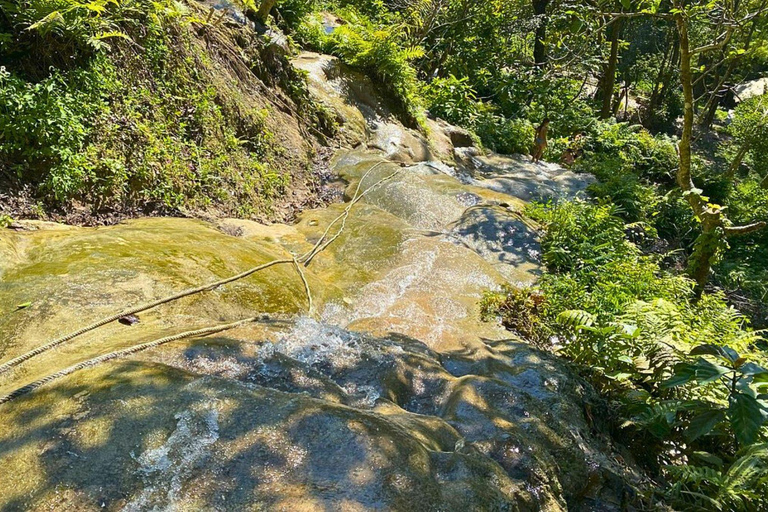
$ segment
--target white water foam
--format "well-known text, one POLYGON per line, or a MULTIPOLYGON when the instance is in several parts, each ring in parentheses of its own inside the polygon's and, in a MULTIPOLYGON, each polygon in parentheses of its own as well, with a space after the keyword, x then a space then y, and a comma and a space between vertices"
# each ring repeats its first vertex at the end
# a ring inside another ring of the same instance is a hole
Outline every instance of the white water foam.
POLYGON ((219 438, 218 410, 214 408, 213 404, 209 403, 197 410, 187 410, 175 415, 177 427, 162 446, 147 450, 134 459, 140 464, 138 470, 145 481, 146 486, 138 496, 124 507, 123 511, 164 511, 171 512, 184 509, 183 503, 184 485, 196 468, 200 467, 210 455, 210 448, 219 438))

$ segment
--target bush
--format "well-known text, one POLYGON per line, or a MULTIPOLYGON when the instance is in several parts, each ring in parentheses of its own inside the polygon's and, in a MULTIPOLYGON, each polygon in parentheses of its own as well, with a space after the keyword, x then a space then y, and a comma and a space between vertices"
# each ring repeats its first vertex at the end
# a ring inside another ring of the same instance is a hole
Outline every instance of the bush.
POLYGON ((74 0, 5 0, 1 7, 5 16, 0 18, 8 21, 7 27, 0 27, 6 36, 0 45, 0 58, 5 63, 25 61, 25 57, 31 53, 36 56, 36 61, 30 64, 28 71, 32 73, 46 73, 51 65, 64 70, 75 67, 99 52, 109 49, 113 41, 131 38, 132 34, 143 32, 146 27, 155 23, 162 17, 180 13, 180 4, 167 0, 88 0, 81 2, 74 0))
POLYGON ((184 208, 207 208, 214 204, 234 215, 247 216, 267 206, 285 188, 287 178, 269 167, 271 135, 265 130, 266 113, 240 104, 235 93, 223 94, 214 85, 205 63, 199 61, 188 32, 166 19, 146 25, 141 50, 120 48, 119 60, 102 52, 67 70, 54 70, 38 82, 16 73, 0 70, 0 164, 11 172, 2 174, 10 187, 30 184, 38 197, 44 198, 49 209, 65 208, 76 201, 92 204, 95 210, 146 208, 170 212, 184 208))
POLYGON ((475 130, 484 145, 499 153, 510 154, 518 153, 523 154, 529 154, 532 148, 535 134, 534 125, 525 119, 509 119, 493 113, 485 113, 479 117, 475 125, 475 130))
POLYGON ((764 176, 768 173, 768 93, 760 96, 753 97, 739 104, 735 109, 733 119, 729 129, 739 146, 749 148, 749 162, 759 175, 764 176))
POLYGON ((490 292, 485 294, 481 302, 481 315, 483 320, 487 321, 499 318, 505 328, 518 334, 526 339, 539 342, 545 341, 546 336, 542 319, 546 306, 544 297, 540 291, 531 287, 517 287, 510 285, 505 285, 500 292, 490 292))
POLYGON ((632 174, 617 174, 607 180, 591 184, 588 188, 590 195, 603 201, 615 204, 618 208, 617 213, 627 222, 641 222, 649 224, 659 212, 659 204, 663 199, 655 186, 642 184, 638 177, 632 174))
POLYGON ((72 193, 82 188, 87 179, 88 169, 80 154, 91 131, 89 119, 106 106, 99 90, 101 77, 94 69, 70 72, 65 75, 56 71, 48 78, 37 83, 31 83, 0 68, 0 161, 15 174, 18 179, 33 183, 40 183, 59 200, 70 197, 72 193), (77 84, 74 88, 67 84, 77 84))
POLYGON ((413 127, 424 124, 425 119, 417 74, 409 62, 422 56, 424 50, 419 47, 404 48, 400 43, 399 25, 391 23, 387 26, 376 24, 350 7, 340 13, 347 23, 335 29, 332 33, 326 34, 319 15, 306 17, 296 33, 297 40, 323 52, 335 55, 347 64, 362 70, 378 83, 395 99, 403 121, 413 127))
POLYGON ((279 19, 287 28, 296 29, 302 22, 306 16, 317 10, 319 4, 318 0, 282 0, 275 6, 280 15, 279 19))
POLYGON ((474 90, 468 82, 466 77, 459 79, 452 75, 447 78, 438 78, 423 87, 423 94, 428 109, 431 114, 457 125, 472 129, 483 107, 477 98, 474 90))
POLYGON ((607 180, 618 172, 634 174, 639 178, 655 183, 674 185, 677 156, 674 141, 666 136, 660 135, 654 136, 639 126, 612 122, 598 122, 589 133, 585 145, 585 158, 579 166, 582 170, 592 172, 600 179, 607 180), (605 166, 604 162, 610 162, 611 166, 605 166))

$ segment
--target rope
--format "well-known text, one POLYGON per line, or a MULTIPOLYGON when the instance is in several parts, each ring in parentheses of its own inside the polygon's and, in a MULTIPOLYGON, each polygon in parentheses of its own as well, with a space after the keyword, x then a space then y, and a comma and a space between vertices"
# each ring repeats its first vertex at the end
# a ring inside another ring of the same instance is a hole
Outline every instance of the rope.
POLYGON ((361 178, 352 199, 342 213, 333 220, 326 229, 324 233, 315 245, 312 250, 303 256, 304 266, 308 266, 314 257, 319 253, 323 251, 336 240, 338 239, 345 228, 347 219, 353 206, 359 202, 366 195, 371 191, 391 179, 402 171, 402 168, 395 171, 389 175, 383 178, 367 189, 363 193, 359 193, 362 184, 366 177, 375 169, 379 166, 385 163, 390 163, 387 161, 381 161, 369 169, 361 178), (331 229, 341 219, 342 225, 333 237, 324 243, 324 241, 331 229))
MULTIPOLYGON (((339 238, 344 229, 352 207, 360 201, 366 194, 400 173, 405 164, 401 164, 401 168, 378 181, 360 194, 362 183, 373 170, 390 161, 382 160, 366 171, 357 186, 353 198, 341 214, 331 222, 321 237, 311 250, 299 258, 274 260, 221 280, 179 292, 173 295, 131 308, 107 317, 67 335, 59 338, 8 361, 0 366, 0 375, 30 359, 77 337, 128 315, 136 314, 190 295, 212 290, 230 282, 242 279, 262 270, 281 264, 293 263, 303 283, 308 302, 310 315, 313 308, 313 302, 310 287, 300 263, 307 267, 312 259, 339 238), (325 241, 332 226, 340 220, 342 221, 340 228, 329 240, 325 241)), ((257 316, 233 323, 182 333, 107 354, 78 364, 34 382, 16 390, 0 399, 0 405, 17 397, 28 393, 56 379, 103 362, 125 356, 136 352, 184 338, 207 335, 226 330, 257 320, 257 316)))
POLYGON ((7 372, 14 367, 35 356, 52 349, 83 334, 94 330, 102 326, 115 321, 125 316, 135 314, 187 296, 214 289, 225 284, 247 277, 257 272, 279 264, 292 263, 292 259, 275 260, 253 268, 241 273, 216 282, 185 290, 176 294, 125 310, 119 313, 103 318, 92 324, 50 342, 0 365, 0 375, 7 372))
POLYGON ((294 266, 298 273, 303 283, 307 297, 308 301, 308 312, 310 316, 312 315, 313 305, 312 297, 309 285, 303 270, 301 266, 296 258, 294 258, 293 261, 294 266))
POLYGON ((232 329, 248 323, 256 322, 261 317, 253 317, 232 323, 185 332, 130 347, 126 349, 116 351, 82 362, 19 388, 4 396, 0 397, 0 405, 26 394, 54 380, 71 374, 83 369, 95 366, 100 363, 115 359, 185 338, 205 336, 232 329))

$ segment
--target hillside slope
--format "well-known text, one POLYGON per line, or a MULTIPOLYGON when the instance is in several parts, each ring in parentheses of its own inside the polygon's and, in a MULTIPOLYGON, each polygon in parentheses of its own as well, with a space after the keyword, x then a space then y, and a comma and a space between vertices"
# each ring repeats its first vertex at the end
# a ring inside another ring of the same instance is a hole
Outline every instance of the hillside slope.
POLYGON ((171 2, 160 2, 151 7, 134 0, 96 28, 78 26, 73 15, 46 30, 29 31, 32 13, 23 10, 6 19, 0 16, 0 30, 13 38, 13 44, 0 45, 0 62, 5 68, 0 75, 0 192, 0 213, 17 217, 41 217, 77 223, 102 223, 137 214, 179 214, 251 217, 270 220, 291 218, 296 210, 314 202, 318 184, 315 161, 320 141, 332 132, 332 124, 308 97, 302 77, 288 64, 288 41, 274 32, 261 35, 226 14, 192 2, 184 6, 171 2), (103 36, 105 28, 113 28, 120 37, 103 36))

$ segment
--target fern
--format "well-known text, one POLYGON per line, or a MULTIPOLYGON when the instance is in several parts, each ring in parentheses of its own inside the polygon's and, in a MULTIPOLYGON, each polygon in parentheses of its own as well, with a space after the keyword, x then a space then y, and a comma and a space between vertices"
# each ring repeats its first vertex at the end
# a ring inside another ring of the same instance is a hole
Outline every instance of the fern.
POLYGON ((596 317, 590 313, 582 310, 567 310, 560 313, 557 317, 557 322, 564 326, 573 328, 573 329, 578 330, 587 327, 592 327, 595 323, 596 317))

